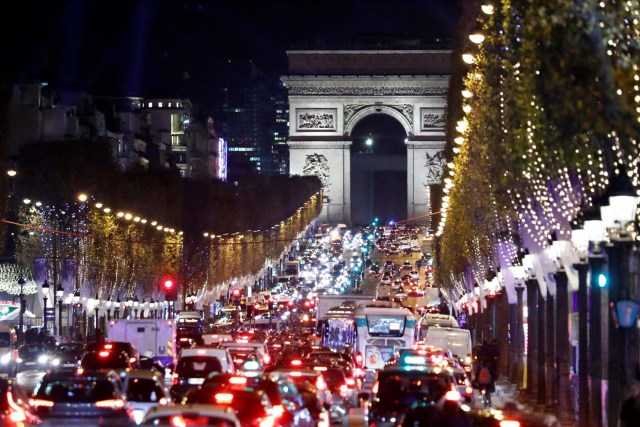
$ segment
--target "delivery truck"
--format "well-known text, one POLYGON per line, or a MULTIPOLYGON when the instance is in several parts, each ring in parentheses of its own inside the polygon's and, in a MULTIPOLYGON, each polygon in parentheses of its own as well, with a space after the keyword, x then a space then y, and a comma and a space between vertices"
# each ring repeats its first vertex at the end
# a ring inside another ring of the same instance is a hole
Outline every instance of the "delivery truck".
POLYGON ((171 319, 118 319, 109 321, 108 336, 108 341, 116 341, 129 342, 138 350, 141 355, 146 355, 153 352, 153 359, 161 363, 165 366, 174 365, 177 356, 176 351, 176 322, 171 319))

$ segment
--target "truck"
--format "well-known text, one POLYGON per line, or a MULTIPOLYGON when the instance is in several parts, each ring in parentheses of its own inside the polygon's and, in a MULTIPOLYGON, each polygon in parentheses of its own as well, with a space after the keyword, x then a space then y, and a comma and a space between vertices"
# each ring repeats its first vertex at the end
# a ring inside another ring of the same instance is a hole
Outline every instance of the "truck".
POLYGON ((149 352, 153 353, 153 360, 161 363, 165 366, 175 365, 176 356, 176 322, 171 319, 115 319, 108 322, 107 339, 110 341, 130 342, 139 352, 142 356, 149 352))

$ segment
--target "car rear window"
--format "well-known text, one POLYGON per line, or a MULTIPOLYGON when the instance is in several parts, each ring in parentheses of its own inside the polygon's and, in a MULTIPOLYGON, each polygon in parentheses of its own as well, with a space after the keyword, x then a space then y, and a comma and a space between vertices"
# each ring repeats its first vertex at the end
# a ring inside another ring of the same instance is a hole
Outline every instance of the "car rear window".
POLYGON ((111 381, 104 379, 82 379, 75 378, 67 380, 52 380, 43 382, 39 387, 35 397, 42 398, 56 402, 93 402, 103 400, 112 399, 118 397, 116 387, 111 381))
POLYGON ((81 362, 82 367, 87 370, 121 369, 125 369, 129 368, 127 356, 122 353, 113 353, 111 352, 106 355, 102 355, 94 353, 87 353, 83 358, 81 362))
POLYGON ((130 378, 127 382, 126 393, 128 401, 141 402, 156 402, 161 398, 165 396, 162 389, 154 380, 143 378, 130 378))
POLYGON ((213 372, 222 372, 222 365, 218 358, 214 357, 198 356, 187 356, 180 358, 176 371, 180 377, 195 378, 204 378, 213 372))
POLYGON ((392 407, 398 405, 405 407, 416 402, 429 402, 439 400, 446 392, 450 387, 451 381, 450 377, 444 375, 427 372, 415 371, 380 371, 378 377, 378 390, 377 399, 380 405, 392 407))

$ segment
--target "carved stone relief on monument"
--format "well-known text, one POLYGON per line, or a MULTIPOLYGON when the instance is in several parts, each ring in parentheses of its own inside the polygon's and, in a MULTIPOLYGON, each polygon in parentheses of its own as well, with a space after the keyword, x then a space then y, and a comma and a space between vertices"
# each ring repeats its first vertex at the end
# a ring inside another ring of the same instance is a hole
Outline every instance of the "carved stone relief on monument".
POLYGON ((345 126, 346 129, 346 125, 353 116, 354 114, 363 109, 368 107, 368 105, 356 104, 345 104, 344 107, 343 111, 344 111, 343 115, 345 126))
POLYGON ((448 87, 408 87, 404 86, 392 87, 330 87, 324 86, 320 87, 294 86, 290 86, 288 90, 289 95, 304 95, 315 96, 319 95, 332 96, 446 96, 448 87))
POLYGON ((420 108, 421 126, 421 130, 427 130, 444 129, 446 121, 444 110, 443 108, 420 108))
POLYGON ((296 131, 333 131, 337 130, 337 109, 326 108, 316 109, 303 109, 296 109, 296 131))
POLYGON ((305 163, 303 170, 303 175, 308 176, 318 176, 323 186, 325 195, 328 195, 330 191, 330 170, 327 158, 321 154, 315 153, 306 156, 305 163))
POLYGON ((402 114, 408 121, 408 122, 411 126, 413 123, 413 105, 411 104, 401 104, 399 105, 391 105, 390 107, 396 110, 402 114))
POLYGON ((426 160, 425 164, 426 172, 425 181, 423 185, 428 188, 429 185, 436 185, 441 183, 445 164, 444 151, 439 151, 432 155, 427 151, 426 154, 426 160))

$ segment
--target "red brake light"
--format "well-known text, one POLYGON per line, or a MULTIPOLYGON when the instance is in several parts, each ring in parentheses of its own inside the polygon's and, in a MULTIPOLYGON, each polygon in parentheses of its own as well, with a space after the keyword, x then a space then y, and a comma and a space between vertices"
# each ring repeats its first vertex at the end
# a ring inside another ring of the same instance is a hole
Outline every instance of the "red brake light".
POLYGON ((520 427, 520 422, 516 420, 502 420, 499 425, 501 426, 499 427, 520 427))
POLYGON ((247 378, 245 377, 232 377, 229 379, 229 383, 232 384, 246 384, 247 382, 247 378))
POLYGON ((131 357, 129 360, 130 363, 135 363, 137 359, 135 357, 131 357))
POLYGON ((290 364, 293 366, 300 366, 302 365, 302 361, 297 359, 293 359, 295 360, 292 360, 290 364))
POLYGON ((113 347, 113 345, 111 344, 105 344, 103 348, 109 350, 111 350, 113 347))
POLYGON ((102 408, 119 409, 124 408, 125 404, 124 400, 120 399, 107 399, 109 400, 104 400, 95 402, 95 406, 98 407, 102 408))
POLYGON ((29 400, 30 407, 31 406, 35 408, 42 407, 47 407, 49 408, 54 406, 54 402, 52 401, 41 399, 40 399, 33 398, 29 400))
POLYGON ((265 364, 269 364, 271 360, 270 356, 267 354, 266 353, 263 357, 263 363, 265 364))
POLYGON ((459 392, 454 390, 449 390, 451 391, 447 391, 445 395, 445 400, 450 401, 456 401, 456 402, 460 400, 461 396, 459 392))
POLYGON ((182 416, 177 415, 170 418, 170 423, 171 427, 186 427, 186 423, 182 416))
POLYGON ((344 385, 341 385, 339 391, 340 389, 340 394, 342 397, 346 397, 348 392, 348 386, 346 384, 342 384, 344 385))
POLYGON ((214 396, 216 403, 221 404, 230 404, 233 400, 233 394, 229 393, 218 393, 214 395, 214 396))
POLYGON ((379 383, 377 380, 373 385, 372 388, 372 394, 376 394, 378 393, 379 383))
POLYGON ((346 381, 347 386, 351 387, 355 386, 355 379, 351 378, 347 378, 346 381))
POLYGON ((102 351, 98 353, 99 357, 108 357, 110 353, 107 351, 102 351))
POLYGON ((313 370, 322 372, 327 371, 327 367, 321 366, 315 366, 313 369, 313 370))

